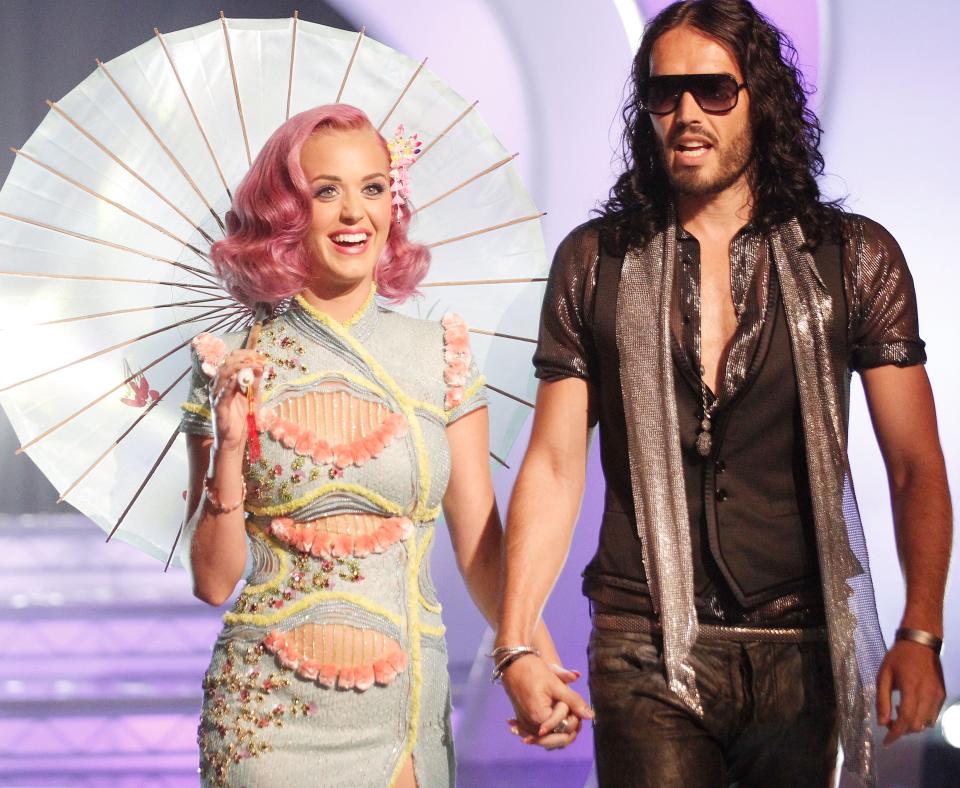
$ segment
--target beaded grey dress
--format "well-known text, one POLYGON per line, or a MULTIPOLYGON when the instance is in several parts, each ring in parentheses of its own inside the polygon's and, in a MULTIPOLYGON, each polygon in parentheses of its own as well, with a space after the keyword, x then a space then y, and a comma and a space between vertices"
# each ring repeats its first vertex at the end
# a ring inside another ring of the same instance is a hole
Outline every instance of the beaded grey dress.
MULTIPOLYGON (((261 458, 245 464, 247 528, 253 568, 233 608, 227 613, 204 682, 204 699, 199 730, 201 780, 204 785, 381 786, 392 784, 411 755, 419 787, 452 786, 455 779, 444 629, 429 569, 431 546, 450 467, 445 425, 486 403, 483 382, 470 358, 465 325, 451 314, 438 323, 410 318, 380 307, 371 295, 366 304, 343 325, 296 298, 288 311, 264 325, 257 348, 271 359, 263 381, 257 421, 261 458)), ((202 345, 195 344, 193 377, 181 427, 186 434, 212 434, 202 345)), ((223 352, 242 345, 244 334, 227 334, 223 352)))

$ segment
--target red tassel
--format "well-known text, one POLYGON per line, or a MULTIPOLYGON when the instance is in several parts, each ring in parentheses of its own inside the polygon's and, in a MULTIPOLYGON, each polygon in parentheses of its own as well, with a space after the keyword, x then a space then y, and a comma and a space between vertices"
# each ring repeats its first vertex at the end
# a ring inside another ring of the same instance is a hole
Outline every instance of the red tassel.
POLYGON ((248 437, 247 442, 248 458, 250 465, 258 462, 261 456, 261 448, 252 393, 253 386, 248 387, 248 410, 247 417, 248 437))

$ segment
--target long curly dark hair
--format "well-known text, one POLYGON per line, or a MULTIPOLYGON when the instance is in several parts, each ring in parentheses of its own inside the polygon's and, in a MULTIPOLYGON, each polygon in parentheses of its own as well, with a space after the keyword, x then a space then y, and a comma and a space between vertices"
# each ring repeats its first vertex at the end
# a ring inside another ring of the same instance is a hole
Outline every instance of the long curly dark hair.
POLYGON ((631 93, 623 111, 624 127, 622 156, 624 169, 595 219, 612 251, 622 254, 628 245, 645 245, 665 223, 671 189, 651 120, 640 104, 641 89, 649 77, 652 46, 663 33, 680 26, 691 26, 723 44, 735 56, 750 91, 750 118, 753 140, 752 162, 749 170, 754 199, 753 221, 762 231, 797 216, 811 246, 837 234, 840 201, 823 201, 817 181, 825 166, 819 147, 822 131, 819 120, 807 104, 808 90, 797 65, 797 51, 790 40, 746 0, 681 0, 668 6, 648 23, 632 66, 631 93))

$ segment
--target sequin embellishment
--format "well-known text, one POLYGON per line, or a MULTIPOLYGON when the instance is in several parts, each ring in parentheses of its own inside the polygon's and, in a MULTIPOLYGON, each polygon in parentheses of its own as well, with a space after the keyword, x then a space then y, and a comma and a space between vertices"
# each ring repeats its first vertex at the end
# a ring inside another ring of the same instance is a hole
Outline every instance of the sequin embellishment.
POLYGON ((226 645, 226 657, 219 672, 208 673, 204 680, 203 687, 207 700, 199 729, 198 740, 201 756, 201 772, 205 780, 216 786, 230 785, 229 774, 230 767, 248 758, 255 758, 273 749, 269 742, 261 740, 260 731, 272 727, 282 727, 285 718, 312 715, 314 707, 295 696, 286 705, 277 703, 271 706, 269 697, 273 690, 290 686, 290 679, 272 672, 265 676, 259 662, 265 650, 262 644, 250 646, 239 653, 233 641, 226 645))

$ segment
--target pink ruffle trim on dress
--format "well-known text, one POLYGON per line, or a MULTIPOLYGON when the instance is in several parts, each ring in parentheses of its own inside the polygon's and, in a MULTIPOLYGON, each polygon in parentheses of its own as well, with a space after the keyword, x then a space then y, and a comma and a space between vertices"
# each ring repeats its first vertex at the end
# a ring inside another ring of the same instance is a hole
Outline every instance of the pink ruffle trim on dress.
POLYGON ((214 376, 219 368, 223 363, 227 354, 226 345, 222 339, 207 332, 203 332, 194 337, 191 344, 201 361, 201 370, 210 377, 214 376))
POLYGON ((389 684, 407 668, 409 658, 402 649, 394 649, 370 664, 354 666, 339 667, 335 664, 305 658, 304 654, 282 633, 277 630, 272 630, 263 641, 263 646, 274 655, 283 667, 294 671, 301 677, 329 688, 352 689, 362 692, 372 687, 375 683, 384 686, 389 684))
POLYGON ((369 534, 330 533, 316 527, 311 523, 298 523, 289 518, 274 518, 270 524, 269 531, 274 537, 302 552, 321 558, 344 558, 352 555, 361 558, 385 552, 390 546, 408 538, 413 534, 415 529, 411 520, 406 517, 393 517, 384 520, 378 528, 369 534))
POLYGON ((376 458, 396 439, 407 433, 407 422, 402 414, 392 413, 372 432, 364 437, 349 442, 331 446, 327 441, 319 437, 312 431, 281 417, 272 408, 261 408, 257 416, 257 428, 268 432, 270 436, 287 448, 293 449, 298 454, 311 457, 315 463, 322 465, 329 464, 342 469, 351 465, 360 466, 371 459, 376 458))
POLYGON ((446 364, 444 372, 444 381, 447 386, 445 401, 445 409, 449 410, 459 405, 462 400, 472 357, 469 344, 467 323, 456 313, 446 313, 440 321, 444 331, 444 357, 446 364))

